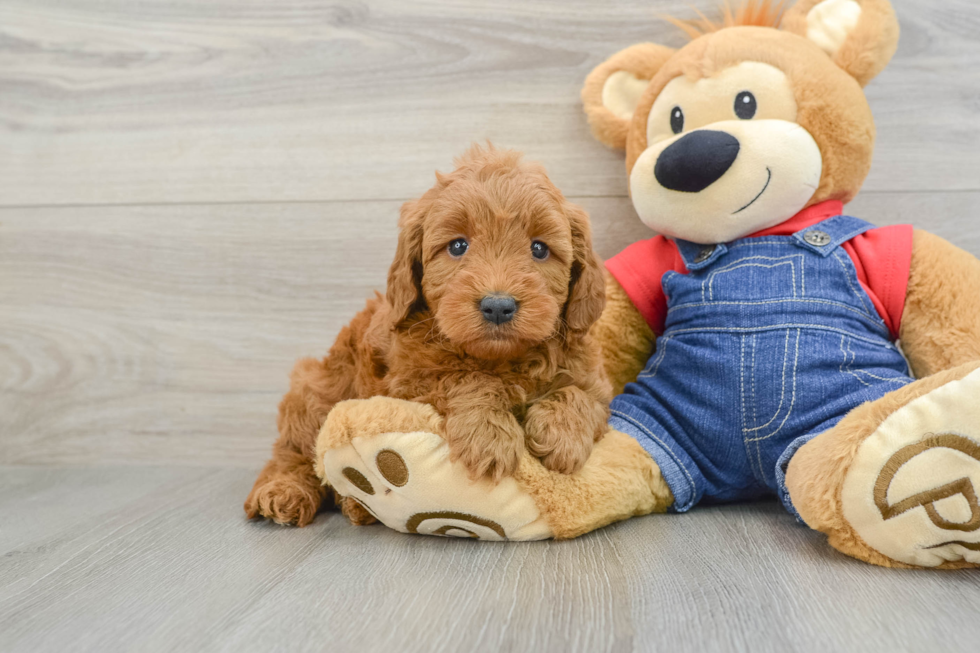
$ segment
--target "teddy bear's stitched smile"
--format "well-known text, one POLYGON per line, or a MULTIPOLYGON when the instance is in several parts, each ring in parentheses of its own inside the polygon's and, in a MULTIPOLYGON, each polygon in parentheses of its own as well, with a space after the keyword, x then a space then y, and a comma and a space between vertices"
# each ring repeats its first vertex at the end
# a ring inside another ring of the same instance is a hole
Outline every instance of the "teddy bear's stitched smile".
POLYGON ((772 179, 772 170, 767 166, 766 170, 767 172, 767 179, 765 184, 763 188, 755 198, 748 204, 744 206, 740 209, 734 212, 733 216, 747 209, 759 199, 764 194, 770 183, 772 179))

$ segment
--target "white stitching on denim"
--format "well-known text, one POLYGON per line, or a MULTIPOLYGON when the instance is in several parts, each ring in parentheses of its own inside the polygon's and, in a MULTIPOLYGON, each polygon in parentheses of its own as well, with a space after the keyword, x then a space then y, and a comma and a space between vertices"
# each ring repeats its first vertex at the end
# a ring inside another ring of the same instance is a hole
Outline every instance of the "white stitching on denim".
POLYGON ((844 355, 844 363, 841 364, 840 369, 841 373, 846 373, 852 376, 865 386, 870 387, 873 385, 857 375, 862 374, 874 379, 884 382, 890 383, 907 384, 908 380, 904 378, 890 378, 877 375, 863 369, 854 369, 852 366, 856 359, 856 354, 851 348, 849 343, 847 343, 845 352, 845 336, 841 337, 841 350, 844 355), (847 364, 847 370, 843 369, 846 362, 847 364), (848 353, 850 356, 850 361, 848 364, 848 353))
POLYGON ((839 249, 833 253, 833 258, 836 260, 843 270, 845 279, 850 289, 855 296, 860 301, 862 306, 869 315, 873 316, 873 310, 869 308, 862 295, 857 292, 851 280, 851 273, 844 261, 840 258, 839 249))
POLYGON ((657 340, 659 354, 654 365, 652 370, 648 373, 646 369, 640 373, 637 378, 655 378, 659 370, 659 368, 665 357, 667 346, 671 338, 661 336, 661 338, 657 340))
POLYGON ((792 255, 790 256, 773 257, 765 256, 752 256, 741 259, 730 264, 712 271, 702 283, 702 301, 705 301, 704 290, 705 284, 707 284, 709 297, 713 302, 713 283, 714 277, 723 272, 726 272, 744 267, 760 267, 768 269, 772 269, 781 265, 790 264, 792 273, 792 286, 794 299, 797 295, 797 291, 795 283, 795 274, 796 268, 794 259, 799 259, 802 266, 803 262, 803 255, 792 255), (748 263, 755 260, 778 261, 773 265, 765 265, 757 263, 748 263))
POLYGON ((729 245, 727 245, 728 250, 731 251, 735 249, 746 247, 753 247, 769 245, 784 244, 792 244, 793 238, 792 236, 785 236, 781 237, 759 237, 729 245))
POLYGON ((757 255, 745 257, 732 262, 727 265, 712 271, 711 277, 718 273, 723 272, 740 267, 746 262, 755 260, 774 261, 780 264, 792 263, 794 259, 803 259, 803 254, 793 254, 781 256, 771 256, 757 255))
POLYGON ((668 331, 670 337, 675 338, 678 334, 705 332, 755 333, 775 330, 794 329, 801 329, 827 331, 846 335, 851 338, 875 346, 891 350, 894 346, 888 341, 883 342, 855 335, 841 329, 820 325, 790 323, 784 324, 769 325, 762 327, 703 327, 684 329, 672 329, 668 331))
MULTIPOLYGON (((795 405, 797 380, 798 375, 799 347, 801 336, 801 330, 798 329, 796 333, 796 339, 794 365, 792 374, 793 378, 793 386, 791 403, 786 415, 777 429, 768 435, 759 438, 749 439, 748 442, 754 442, 756 446, 756 452, 758 460, 760 476, 763 483, 767 482, 767 478, 764 469, 761 458, 761 441, 773 437, 781 431, 793 413, 795 405)), ((783 383, 785 384, 785 370, 783 383)))
MULTIPOLYGON (((874 228, 874 226, 859 220, 862 224, 853 228, 849 232, 845 232, 841 235, 837 236, 831 243, 820 248, 814 247, 814 251, 821 252, 829 247, 836 251, 839 248, 845 243, 862 234, 874 228)), ((848 216, 835 216, 824 223, 848 216)), ((800 234, 810 230, 822 223, 817 223, 800 234)), ((828 228, 826 231, 835 231, 835 229, 828 228)), ((805 240, 804 234, 804 243, 812 248, 805 240)), ((850 219, 857 220, 855 217, 850 219)))
POLYGON ((845 243, 859 235, 874 228, 871 224, 859 219, 844 215, 838 215, 820 222, 790 236, 804 246, 821 255, 825 251, 837 250, 845 243), (821 247, 813 246, 805 240, 805 235, 818 227, 833 237, 831 242, 821 247), (850 231, 843 231, 838 233, 838 225, 847 225, 854 222, 861 223, 852 227, 850 231))
MULTIPOLYGON (((776 244, 795 244, 799 242, 795 234, 783 236, 773 236, 759 237, 738 241, 735 243, 727 245, 729 251, 744 247, 753 247, 776 244)), ((847 233, 844 238, 838 238, 834 240, 834 247, 837 248, 859 235, 875 227, 859 219, 851 218, 865 224, 854 228, 852 232, 847 233)), ((817 223, 799 233, 803 233, 839 217, 852 217, 842 215, 817 223)), ((822 249, 813 251, 822 251, 822 249)))
MULTIPOLYGON (((771 265, 767 265, 756 263, 746 263, 730 269, 734 270, 746 267, 758 267, 771 270, 784 265, 789 265, 791 270, 791 278, 793 297, 797 298, 797 291, 795 283, 795 266, 792 261, 785 261, 771 265)), ((716 274, 723 271, 719 270, 712 273, 708 280, 709 298, 713 302, 713 281, 716 274)))
MULTIPOLYGON (((752 469, 753 476, 758 477, 758 471, 761 471, 761 463, 758 467, 758 470, 756 469, 757 465, 752 453, 751 444, 744 436, 750 426, 745 424, 743 419, 742 432, 743 430, 743 446, 745 450, 746 459, 752 469)), ((756 374, 754 362, 753 364, 752 374, 753 380, 753 385, 756 374)), ((755 427, 759 421, 754 417, 751 427, 755 427)), ((755 405, 753 405, 753 414, 755 415, 757 409, 755 405)), ((743 340, 748 336, 742 336, 743 340)), ((756 451, 756 457, 758 457, 758 451, 756 451)), ((752 337, 756 337, 754 334, 752 337)))
POLYGON ((844 361, 840 365, 841 374, 849 374, 859 381, 857 382, 866 385, 871 385, 855 374, 851 370, 851 359, 854 355, 850 345, 845 345, 844 340, 847 336, 840 336, 840 350, 843 355, 844 353, 844 361), (847 369, 843 369, 846 364, 847 369))
POLYGON ((762 480, 762 482, 765 482, 765 475, 763 469, 763 464, 761 458, 761 444, 757 441, 748 440, 747 443, 750 446, 754 444, 756 456, 756 463, 758 467, 758 474, 757 478, 762 480))
POLYGON ((844 367, 848 362, 848 357, 844 344, 846 335, 841 335, 841 339, 839 347, 843 357, 842 361, 839 367, 839 373, 842 375, 846 374, 844 367))
POLYGON ((799 347, 801 336, 801 330, 797 328, 796 335, 796 339, 794 365, 792 375, 793 379, 792 400, 786 415, 778 428, 768 435, 758 438, 751 439, 748 441, 756 442, 773 437, 780 432, 794 411, 796 395, 797 377, 799 357, 799 347))
POLYGON ((851 365, 855 356, 854 352, 850 348, 849 344, 845 345, 845 336, 842 335, 841 339, 840 348, 844 356, 844 360, 839 368, 841 372, 852 376, 865 386, 869 386, 871 385, 852 372, 851 365), (846 371, 844 368, 845 364, 847 366, 846 371))
POLYGON ((884 324, 882 320, 869 315, 865 312, 842 303, 823 299, 801 299, 785 298, 787 299, 769 300, 763 300, 748 302, 731 301, 723 300, 716 301, 692 302, 674 305, 670 307, 670 310, 676 310, 709 306, 719 306, 723 305, 742 306, 762 306, 771 304, 790 303, 790 302, 824 304, 834 306, 852 312, 866 320, 875 326, 884 329, 884 324))
MULTIPOLYGON (((758 412, 758 402, 755 395, 755 382, 756 372, 755 353, 758 348, 756 342, 760 338, 758 334, 753 333, 751 336, 752 339, 752 427, 759 423, 758 412)), ((759 465, 758 474, 756 474, 756 462, 752 457, 751 443, 745 437, 745 433, 749 430, 749 426, 745 424, 745 420, 743 416, 742 425, 742 445, 745 449, 745 458, 752 468, 752 474, 759 478, 762 474, 762 468, 761 457, 759 460, 759 465)), ((758 445, 756 448, 756 457, 759 457, 758 445)), ((749 338, 750 336, 742 336, 743 341, 749 338)))
POLYGON ((908 380, 904 378, 891 378, 879 376, 872 373, 862 369, 852 370, 852 373, 863 374, 867 376, 884 382, 893 383, 907 384, 908 380))
POLYGON ((740 340, 740 385, 741 407, 741 418, 743 432, 746 427, 745 421, 746 421, 745 385, 745 376, 746 372, 745 361, 745 342, 746 338, 743 336, 740 340))
MULTIPOLYGON (((692 495, 696 496, 697 490, 695 482, 691 474, 684 465, 663 441, 641 423, 637 420, 622 412, 611 408, 610 413, 616 415, 637 427, 660 445, 682 471, 687 478, 691 486, 692 495)), ((692 496, 691 502, 693 503, 694 497, 692 496)))
POLYGON ((772 424, 779 416, 782 411, 782 407, 785 399, 786 379, 786 369, 788 361, 788 347, 790 332, 788 329, 786 332, 786 341, 784 345, 784 361, 782 375, 781 395, 779 404, 773 417, 765 424, 751 428, 743 428, 743 433, 745 433, 762 430, 772 424))
POLYGON ((756 384, 755 380, 756 376, 755 372, 756 368, 756 357, 758 334, 752 334, 752 395, 753 417, 753 425, 757 423, 757 413, 756 384))
MULTIPOLYGON (((748 431, 750 427, 746 422, 746 415, 744 395, 744 376, 746 372, 744 361, 744 350, 745 342, 749 336, 743 336, 740 338, 743 353, 742 358, 741 372, 742 384, 742 422, 741 426, 743 434, 743 446, 745 451, 746 459, 752 468, 753 475, 757 474, 749 441, 744 437, 744 433, 748 431)), ((752 402, 753 416, 751 424, 753 426, 757 423, 756 414, 755 385, 755 340, 758 336, 754 333, 751 337, 753 340, 752 364, 750 369, 752 390, 752 402)))

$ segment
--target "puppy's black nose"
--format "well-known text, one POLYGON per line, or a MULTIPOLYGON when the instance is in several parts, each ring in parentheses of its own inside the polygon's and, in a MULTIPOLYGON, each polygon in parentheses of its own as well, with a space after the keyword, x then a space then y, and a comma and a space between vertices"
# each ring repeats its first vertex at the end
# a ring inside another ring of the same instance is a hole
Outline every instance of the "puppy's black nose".
POLYGON ((666 148, 660 155, 655 166, 654 173, 658 182, 667 189, 683 192, 696 193, 705 189, 722 177, 730 168, 737 158, 740 148, 739 141, 731 135, 722 131, 700 130, 691 132, 666 148))
POLYGON ((480 305, 480 309, 483 315, 484 319, 498 325, 505 323, 513 319, 518 307, 517 301, 512 296, 506 295, 488 295, 481 300, 480 305))

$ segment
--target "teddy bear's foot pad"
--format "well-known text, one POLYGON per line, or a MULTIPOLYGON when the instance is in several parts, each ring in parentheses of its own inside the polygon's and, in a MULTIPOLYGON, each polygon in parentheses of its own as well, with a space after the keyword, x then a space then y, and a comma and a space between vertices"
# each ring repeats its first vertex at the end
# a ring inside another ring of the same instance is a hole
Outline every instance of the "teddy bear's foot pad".
POLYGON ((436 433, 417 431, 379 433, 353 438, 345 445, 324 451, 322 461, 325 480, 340 494, 353 498, 380 521, 392 529, 402 532, 487 540, 538 540, 552 537, 551 530, 532 499, 512 478, 506 478, 496 485, 489 481, 471 481, 462 465, 450 462, 448 444, 436 433))
POLYGON ((907 564, 928 567, 961 561, 980 565, 980 502, 980 369, 960 379, 946 384, 912 401, 891 414, 860 446, 844 481, 841 497, 844 516, 868 545, 891 559, 907 564))

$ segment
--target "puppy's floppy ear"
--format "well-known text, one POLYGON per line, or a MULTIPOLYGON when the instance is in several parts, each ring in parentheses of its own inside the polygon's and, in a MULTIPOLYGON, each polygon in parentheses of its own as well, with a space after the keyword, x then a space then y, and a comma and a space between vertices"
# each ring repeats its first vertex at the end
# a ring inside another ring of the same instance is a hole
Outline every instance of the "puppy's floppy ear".
POLYGON ((405 202, 401 207, 399 223, 400 230, 395 256, 388 274, 386 298, 392 309, 392 324, 397 329, 412 313, 426 309, 421 286, 423 268, 422 263, 423 224, 426 214, 425 205, 422 200, 405 202))
POLYGON ((668 59, 674 54, 675 50, 652 43, 642 43, 627 48, 615 54, 592 71, 588 76, 581 92, 582 101, 594 135, 600 142, 617 149, 625 149, 628 129, 637 103, 652 78, 668 59))
POLYGON ((576 332, 586 332, 599 318, 605 306, 605 282, 602 262, 592 249, 591 229, 588 216, 584 210, 577 206, 566 204, 565 212, 570 222, 572 234, 573 254, 569 294, 565 309, 565 321, 569 329, 576 332))
POLYGON ((900 27, 891 4, 886 0, 800 0, 783 15, 782 28, 812 41, 828 54, 836 64, 857 80, 861 86, 865 86, 885 68, 897 49, 900 27))

